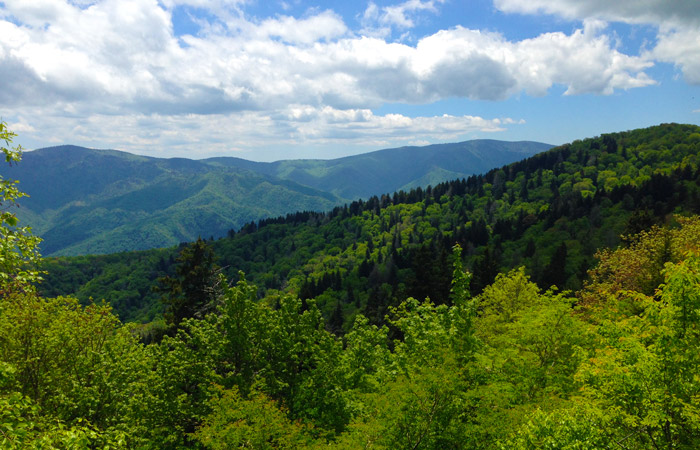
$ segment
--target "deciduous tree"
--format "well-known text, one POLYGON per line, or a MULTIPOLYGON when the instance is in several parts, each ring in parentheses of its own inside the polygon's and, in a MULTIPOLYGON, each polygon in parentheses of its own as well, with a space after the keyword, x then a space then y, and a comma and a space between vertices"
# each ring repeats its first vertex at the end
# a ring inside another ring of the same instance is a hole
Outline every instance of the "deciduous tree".
MULTIPOLYGON (((0 175, 0 297, 14 292, 30 289, 30 284, 41 279, 41 273, 37 268, 37 264, 40 260, 39 245, 41 239, 32 235, 30 227, 18 227, 18 219, 11 209, 17 207, 17 199, 27 196, 16 187, 18 181, 4 178, 0 175)), ((0 122, 0 147, 6 163, 11 165, 21 160, 21 146, 12 147, 12 141, 16 134, 8 130, 5 122, 0 122)))

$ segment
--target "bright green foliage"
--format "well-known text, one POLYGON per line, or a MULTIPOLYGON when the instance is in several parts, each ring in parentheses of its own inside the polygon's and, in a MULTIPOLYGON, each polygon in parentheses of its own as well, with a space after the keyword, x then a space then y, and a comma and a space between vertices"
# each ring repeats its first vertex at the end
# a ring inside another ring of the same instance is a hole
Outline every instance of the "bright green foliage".
POLYGON ((138 419, 139 435, 157 448, 168 449, 190 448, 193 444, 192 434, 210 410, 207 402, 213 394, 214 384, 220 380, 214 370, 214 351, 218 344, 219 336, 211 332, 210 328, 192 320, 185 320, 182 327, 174 337, 165 336, 159 344, 150 345, 147 350, 151 367, 144 380, 148 388, 141 395, 139 399, 142 411, 138 419))
MULTIPOLYGON (((27 289, 30 283, 40 280, 40 272, 35 268, 40 258, 38 246, 42 239, 31 235, 30 227, 17 227, 18 223, 17 217, 10 209, 15 206, 18 199, 27 195, 16 188, 17 181, 5 179, 0 175, 0 297, 14 291, 27 289)), ((15 134, 8 130, 5 122, 0 122, 0 149, 4 156, 5 162, 9 164, 18 163, 21 159, 21 147, 11 147, 12 140, 15 134)))
POLYGON ((210 401, 211 414, 207 416, 195 436, 207 449, 222 450, 242 448, 257 449, 297 449, 309 442, 305 427, 298 422, 291 421, 275 402, 264 395, 259 393, 254 393, 246 399, 241 396, 236 387, 229 390, 221 390, 210 401))
POLYGON ((452 303, 459 306, 462 306, 466 304, 470 298, 470 293, 469 288, 472 275, 464 270, 462 259, 462 248, 458 244, 453 247, 453 266, 452 287, 450 292, 452 303))
POLYGON ((261 405, 259 395, 264 395, 282 405, 291 419, 302 419, 316 426, 315 433, 322 434, 341 430, 348 423, 350 414, 343 387, 345 383, 340 368, 341 343, 325 329, 320 313, 311 302, 304 311, 300 299, 287 295, 275 300, 280 308, 274 309, 256 299, 256 289, 243 279, 230 288, 222 278, 220 282, 222 294, 218 311, 201 320, 185 320, 180 331, 173 337, 166 336, 159 344, 149 348, 154 370, 147 382, 150 388, 143 400, 145 407, 144 431, 155 441, 162 442, 163 448, 177 448, 194 444, 191 436, 203 420, 219 421, 218 403, 211 403, 215 384, 234 390, 243 404, 256 408, 261 405))
POLYGON ((63 422, 43 415, 38 407, 28 398, 18 393, 13 393, 5 396, 0 396, 0 448, 7 449, 55 449, 80 450, 88 448, 111 448, 115 449, 126 448, 125 441, 122 437, 107 437, 82 420, 78 420, 77 424, 68 426, 63 422))
POLYGON ((339 441, 339 448, 356 448, 367 447, 387 449, 400 448, 440 449, 445 448, 473 448, 474 442, 469 434, 474 418, 470 412, 472 407, 467 393, 473 384, 472 374, 468 365, 476 348, 472 327, 474 310, 468 295, 469 274, 463 271, 459 255, 460 249, 456 247, 453 286, 453 306, 435 305, 428 300, 421 302, 410 298, 391 310, 390 325, 397 329, 402 338, 394 343, 394 352, 391 356, 377 340, 382 335, 382 330, 368 327, 364 318, 359 319, 354 328, 348 335, 348 352, 358 361, 357 346, 359 336, 366 355, 361 367, 367 368, 365 375, 356 378, 382 382, 361 384, 366 390, 358 392, 358 417, 349 425, 349 430, 339 441))
POLYGON ((30 399, 16 392, 5 395, 0 395, 0 448, 15 450, 51 449, 82 450, 88 448, 120 449, 127 448, 126 441, 123 435, 107 435, 97 430, 83 419, 78 419, 75 424, 69 425, 58 419, 52 418, 50 414, 42 414, 42 410, 30 399))
POLYGON ((471 275, 463 270, 460 246, 454 248, 454 272, 452 294, 453 306, 435 305, 428 299, 422 302, 409 297, 396 308, 391 308, 389 323, 398 330, 404 338, 395 344, 395 354, 401 370, 410 370, 411 366, 424 367, 433 367, 441 365, 443 356, 454 357, 463 362, 470 360, 477 345, 474 335, 473 323, 475 312, 474 303, 469 299, 468 283, 471 275))
POLYGON ((378 327, 374 325, 370 325, 368 319, 358 314, 351 330, 345 336, 345 348, 341 356, 341 373, 345 379, 344 384, 346 389, 362 392, 374 392, 379 389, 382 384, 391 377, 394 369, 392 355, 388 347, 388 330, 387 326, 378 327))
POLYGON ((265 364, 261 371, 261 390, 276 399, 280 399, 293 417, 307 419, 319 427, 336 431, 341 430, 349 419, 346 400, 341 388, 343 381, 339 363, 342 347, 340 342, 326 330, 320 313, 313 303, 309 303, 309 309, 302 312, 302 302, 295 297, 285 296, 280 299, 280 307, 270 318, 266 340, 261 350, 261 357, 265 364))
POLYGON ((477 365, 483 369, 481 384, 475 388, 474 394, 479 398, 478 412, 479 422, 483 424, 478 431, 486 439, 493 439, 508 433, 521 424, 534 404, 548 409, 564 404, 577 387, 572 378, 586 354, 586 349, 591 340, 587 325, 574 314, 572 300, 563 295, 549 291, 543 294, 535 284, 531 282, 521 268, 506 274, 500 274, 492 286, 487 287, 477 299, 479 314, 475 322, 476 334, 482 344, 482 349, 476 356, 477 365))
POLYGON ((591 283, 580 295, 586 304, 591 307, 608 300, 609 295, 615 296, 626 291, 632 290, 652 296, 664 279, 663 271, 666 263, 680 261, 690 252, 700 252, 700 217, 687 217, 677 216, 673 218, 678 226, 662 228, 656 226, 628 238, 630 242, 629 246, 616 249, 603 249, 595 255, 600 261, 597 267, 591 271, 591 283))
POLYGON ((495 448, 502 450, 591 450, 614 449, 629 449, 628 444, 623 438, 617 441, 606 430, 607 422, 604 411, 590 409, 584 403, 570 409, 561 409, 548 413, 538 409, 530 416, 526 424, 519 428, 513 437, 502 442, 495 448))
POLYGON ((518 313, 537 304, 541 296, 540 289, 529 280, 522 267, 507 274, 499 274, 493 284, 484 289, 478 300, 478 305, 481 312, 477 327, 481 335, 497 336, 505 332, 506 325, 513 322, 518 313))
POLYGON ((115 447, 125 446, 128 441, 137 442, 140 437, 128 423, 136 418, 140 412, 134 396, 144 389, 143 380, 146 374, 143 350, 137 343, 127 328, 121 326, 111 313, 109 307, 92 305, 83 309, 74 298, 43 299, 28 293, 15 295, 5 299, 0 315, 0 365, 6 367, 0 381, 0 409, 8 407, 13 411, 11 419, 12 433, 24 428, 23 434, 14 434, 19 448, 87 448, 87 442, 100 448, 109 444, 115 447))
POLYGON ((474 436, 470 434, 473 418, 470 413, 471 408, 466 392, 470 385, 454 360, 448 362, 447 357, 442 357, 443 365, 433 367, 415 368, 388 383, 376 393, 360 395, 359 399, 364 403, 364 407, 356 420, 348 427, 348 431, 339 438, 339 448, 373 448, 384 449, 407 448, 433 449, 454 448, 475 448, 474 436))
POLYGON ((308 303, 306 311, 298 298, 287 295, 270 300, 279 306, 276 310, 255 301, 255 289, 242 280, 234 287, 225 289, 223 303, 218 317, 212 316, 211 320, 221 337, 220 358, 217 362, 224 386, 236 386, 246 395, 254 384, 259 391, 278 401, 288 409, 291 417, 305 419, 323 429, 340 430, 349 420, 346 401, 342 391, 343 379, 340 368, 341 343, 325 329, 320 313, 313 303, 308 303))
POLYGON ((586 385, 586 392, 610 412, 620 432, 632 434, 631 440, 640 448, 697 448, 700 443, 700 393, 698 371, 700 364, 700 328, 695 316, 700 306, 700 258, 692 255, 675 265, 668 265, 665 272, 666 282, 659 291, 660 301, 632 291, 626 294, 641 304, 644 312, 639 315, 623 316, 616 320, 605 319, 601 322, 600 333, 603 341, 595 356, 581 371, 580 378, 586 385))
POLYGON ((83 309, 74 298, 42 299, 30 294, 23 294, 6 299, 0 317, 0 360, 11 365, 14 371, 13 381, 6 383, 6 388, 20 392, 34 400, 39 407, 69 422, 81 418, 103 429, 118 428, 121 415, 129 414, 129 394, 138 383, 141 350, 127 329, 120 326, 108 306, 91 305, 83 309))
POLYGON ((462 260, 462 248, 458 245, 453 246, 453 265, 452 286, 450 292, 450 296, 453 306, 450 313, 453 317, 453 336, 454 334, 453 345, 457 353, 463 362, 470 360, 479 343, 474 331, 474 320, 476 316, 476 301, 470 298, 470 284, 472 277, 471 273, 464 270, 462 260))
POLYGON ((508 274, 499 275, 495 283, 487 288, 477 301, 484 308, 476 323, 478 333, 485 345, 484 354, 494 376, 511 385, 510 389, 520 400, 537 398, 544 389, 547 395, 562 395, 574 389, 570 379, 584 356, 583 349, 589 344, 590 332, 585 324, 573 314, 572 304, 573 300, 549 291, 543 294, 528 278, 522 270, 518 269, 508 274))
POLYGON ((218 315, 211 316, 208 320, 222 339, 220 348, 216 349, 218 363, 217 372, 226 377, 221 381, 228 387, 235 387, 245 395, 249 393, 261 367, 263 347, 268 339, 267 334, 272 312, 263 304, 257 301, 256 288, 247 283, 241 272, 239 281, 234 288, 228 288, 223 280, 219 282, 224 286, 223 295, 223 301, 218 315))
MULTIPOLYGON (((162 449, 211 448, 539 449, 654 448, 697 448, 700 437, 697 369, 700 365, 700 333, 696 316, 700 306, 700 258, 691 255, 664 270, 665 282, 655 299, 633 290, 610 296, 609 303, 580 311, 566 294, 540 290, 521 269, 502 274, 476 298, 469 298, 468 275, 455 256, 451 305, 408 299, 392 309, 387 325, 378 327, 359 314, 343 342, 328 331, 315 302, 284 294, 257 299, 257 289, 243 278, 232 288, 221 278, 217 309, 203 318, 184 319, 177 333, 145 347, 103 306, 80 307, 74 299, 42 299, 30 294, 7 298, 0 311, 0 410, 3 434, 20 448, 54 445, 63 448, 97 447, 162 449), (629 314, 625 306, 632 300, 639 305, 637 314, 629 314)), ((675 232, 672 247, 686 237, 696 222, 689 221, 675 232)), ((587 292, 608 289, 605 283, 588 287, 587 292)))

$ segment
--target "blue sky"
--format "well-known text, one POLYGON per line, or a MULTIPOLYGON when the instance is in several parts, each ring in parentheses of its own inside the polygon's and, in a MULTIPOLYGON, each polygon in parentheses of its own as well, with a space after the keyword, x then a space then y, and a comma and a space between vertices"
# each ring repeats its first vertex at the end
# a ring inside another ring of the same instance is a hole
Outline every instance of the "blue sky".
POLYGON ((262 161, 299 158, 331 158, 384 148, 485 138, 509 140, 531 140, 559 144, 604 133, 643 127, 665 122, 700 123, 700 5, 697 0, 426 0, 339 2, 296 0, 0 0, 0 116, 19 137, 15 140, 28 149, 69 143, 95 148, 112 148, 157 157, 190 157, 233 156, 262 161))

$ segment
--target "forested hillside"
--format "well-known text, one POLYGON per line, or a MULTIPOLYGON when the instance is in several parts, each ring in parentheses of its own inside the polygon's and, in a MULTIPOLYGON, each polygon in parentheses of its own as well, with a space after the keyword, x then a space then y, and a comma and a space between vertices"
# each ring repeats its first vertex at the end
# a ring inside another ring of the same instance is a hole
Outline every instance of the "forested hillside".
POLYGON ((194 160, 179 158, 165 159, 139 156, 119 151, 96 150, 72 146, 47 148, 25 153, 24 164, 0 168, 0 174, 19 180, 29 196, 22 199, 18 216, 45 240, 41 247, 45 255, 101 254, 164 247, 205 237, 222 237, 231 228, 239 229, 248 222, 300 211, 326 211, 340 204, 408 186, 422 186, 485 171, 552 147, 541 143, 476 140, 462 143, 391 149, 331 160, 298 160, 261 163, 231 157, 194 160))
MULTIPOLYGON (((94 257, 49 259, 38 273, 37 239, 18 224, 13 207, 22 194, 11 180, 3 179, 0 188, 7 209, 0 217, 0 433, 2 448, 229 449, 543 449, 694 449, 700 447, 700 389, 697 378, 700 361, 700 217, 689 214, 698 208, 700 127, 665 125, 573 143, 479 177, 350 204, 327 214, 303 213, 250 225, 216 242, 197 241, 174 249, 94 257), (52 297, 34 289, 40 276, 44 292, 59 281, 78 286, 111 286, 110 296, 133 288, 129 283, 148 283, 162 273, 156 285, 165 305, 164 328, 121 323, 107 302, 82 304, 72 296, 52 297), (261 283, 257 287, 240 272, 232 282, 225 274, 244 266, 261 283), (619 247, 598 249, 589 262, 588 247, 605 246, 607 239, 619 247), (552 281, 575 292, 548 288, 552 281), (242 262, 225 268, 240 252, 242 262), (630 232, 621 242, 616 232, 630 232)), ((18 152, 2 147, 7 161, 18 162, 18 152)), ((9 144, 12 137, 1 124, 0 138, 9 144)))
POLYGON ((20 180, 29 197, 22 199, 19 217, 45 239, 42 248, 45 254, 94 254, 168 246, 195 239, 199 236, 222 236, 229 229, 259 218, 284 214, 297 209, 323 210, 331 208, 341 201, 336 196, 291 182, 240 169, 213 167, 203 162, 179 158, 169 159, 149 158, 116 151, 102 151, 69 146, 36 150, 25 154, 24 163, 5 169, 1 173, 20 180))
MULTIPOLYGON (((670 124, 639 130, 605 135, 568 144, 483 174, 430 187, 376 197, 337 208, 328 213, 296 213, 277 219, 263 220, 229 232, 229 238, 209 242, 226 277, 235 278, 240 269, 259 287, 261 295, 269 289, 295 293, 303 298, 315 298, 326 317, 333 315, 347 330, 355 313, 360 312, 379 324, 389 307, 407 297, 430 298, 438 304, 447 302, 451 269, 449 255, 455 242, 463 246, 465 263, 474 275, 469 289, 477 295, 499 272, 522 266, 540 288, 580 289, 598 249, 618 246, 621 235, 636 233, 656 224, 671 222, 670 213, 700 213, 698 157, 700 150, 700 127, 670 124)), ((162 310, 159 293, 152 291, 158 277, 173 274, 179 247, 146 252, 47 260, 48 277, 41 288, 47 295, 74 294, 82 300, 107 298, 123 320, 153 320, 162 310)))

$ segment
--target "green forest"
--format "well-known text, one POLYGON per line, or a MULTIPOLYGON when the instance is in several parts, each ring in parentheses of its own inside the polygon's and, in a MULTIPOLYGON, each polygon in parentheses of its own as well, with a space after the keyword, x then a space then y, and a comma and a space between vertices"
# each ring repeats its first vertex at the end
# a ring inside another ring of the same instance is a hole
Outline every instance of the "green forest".
MULTIPOLYGON (((219 240, 201 239, 172 248, 106 255, 43 259, 39 253, 40 239, 18 223, 12 208, 24 195, 15 180, 1 179, 0 252, 0 446, 4 448, 267 449, 694 449, 700 447, 700 137, 700 126, 666 124, 576 141, 481 175, 354 202, 325 213, 303 212, 253 222, 219 240)), ((20 149, 12 146, 13 135, 3 123, 0 129, 6 163, 20 163, 20 149)))
POLYGON ((231 228, 239 229, 251 221, 303 211, 326 211, 355 199, 368 197, 376 193, 389 192, 446 181, 484 172, 549 149, 551 145, 525 141, 473 140, 459 143, 389 149, 330 160, 285 160, 272 163, 253 162, 233 157, 199 159, 147 157, 114 150, 99 150, 67 145, 37 149, 23 154, 23 163, 11 166, 0 164, 0 176, 21 180, 22 190, 28 194, 16 212, 18 219, 31 224, 34 232, 42 238, 41 248, 43 256, 68 256, 88 254, 105 254, 165 247, 196 240, 200 236, 223 238, 231 228))

